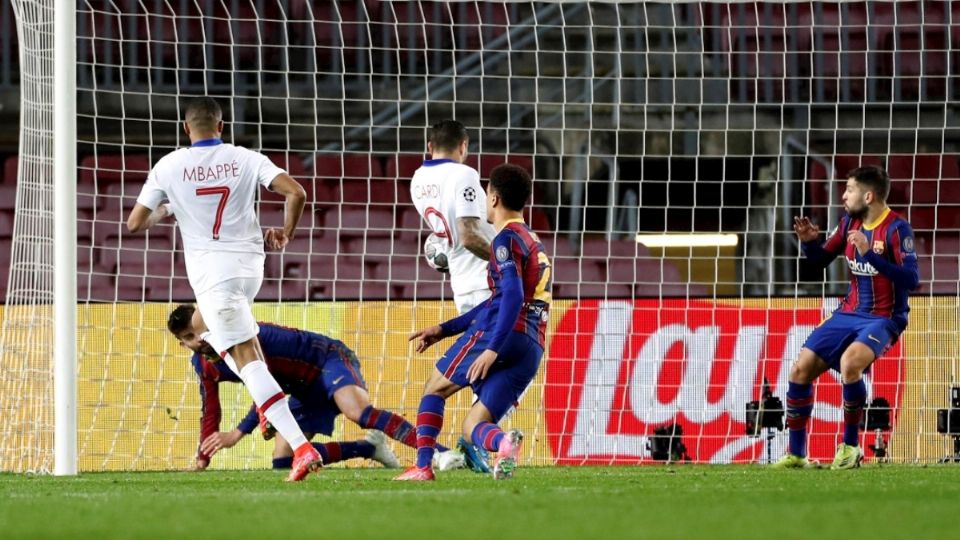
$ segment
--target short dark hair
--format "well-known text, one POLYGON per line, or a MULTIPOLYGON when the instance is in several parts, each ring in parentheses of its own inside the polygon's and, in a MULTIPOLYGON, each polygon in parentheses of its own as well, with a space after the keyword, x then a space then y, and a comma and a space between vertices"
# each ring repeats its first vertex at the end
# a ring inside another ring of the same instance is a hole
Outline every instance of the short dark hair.
POLYGON ((461 143, 469 138, 466 128, 461 122, 455 120, 449 119, 440 122, 432 126, 429 137, 433 150, 450 151, 456 150, 461 143))
POLYGON ((188 103, 185 112, 185 120, 193 129, 214 130, 222 119, 223 114, 219 103, 211 97, 200 97, 192 99, 188 103))
POLYGON ((490 175, 490 185, 493 191, 497 193, 507 208, 516 211, 522 211, 532 192, 532 178, 526 169, 516 165, 505 163, 494 168, 490 175))
POLYGON ((890 191, 890 179, 887 172, 881 167, 873 165, 867 165, 855 169, 849 172, 847 178, 853 178, 859 183, 864 185, 878 197, 882 201, 886 201, 890 191))
POLYGON ((175 308, 168 318, 167 325, 168 330, 176 337, 185 330, 190 327, 193 316, 196 310, 195 306, 188 304, 183 304, 175 308))

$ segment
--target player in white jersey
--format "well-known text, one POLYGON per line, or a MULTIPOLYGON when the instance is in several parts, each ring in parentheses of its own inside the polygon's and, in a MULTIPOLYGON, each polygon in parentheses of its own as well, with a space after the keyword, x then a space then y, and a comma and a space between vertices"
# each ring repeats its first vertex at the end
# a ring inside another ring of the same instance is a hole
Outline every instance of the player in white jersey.
POLYGON ((298 481, 321 466, 321 456, 306 439, 291 413, 283 391, 267 369, 257 336, 259 329, 252 314, 251 305, 262 283, 264 266, 264 242, 273 250, 282 250, 292 237, 303 211, 306 196, 303 188, 285 172, 260 153, 222 142, 223 121, 220 106, 212 98, 197 98, 187 105, 184 128, 192 146, 171 152, 154 165, 128 219, 128 230, 135 233, 149 228, 165 217, 176 215, 183 240, 188 279, 196 295, 199 314, 210 329, 203 339, 217 351, 232 370, 239 375, 262 413, 296 451, 289 481, 298 481), (286 197, 284 228, 261 232, 254 199, 260 185, 286 197))
MULTIPOLYGON (((414 174, 411 183, 411 196, 418 211, 434 234, 447 242, 447 258, 455 305, 460 314, 464 314, 487 300, 491 295, 487 277, 490 248, 490 242, 495 235, 494 228, 487 222, 486 191, 480 186, 479 172, 464 163, 470 138, 464 125, 456 120, 445 120, 431 127, 427 148, 431 156, 414 174)), ((478 472, 489 472, 488 460, 485 451, 461 437, 456 448, 463 454, 467 466, 478 472)), ((438 469, 445 470, 460 466, 454 452, 448 451, 436 455, 438 469)))
POLYGON ((446 240, 448 249, 447 257, 454 300, 459 313, 463 314, 488 299, 491 293, 487 280, 487 268, 491 240, 496 232, 486 220, 486 194, 480 184, 478 172, 463 163, 466 157, 469 137, 463 124, 454 120, 446 120, 432 126, 427 147, 431 157, 414 174, 411 184, 411 196, 418 211, 436 236, 446 240))

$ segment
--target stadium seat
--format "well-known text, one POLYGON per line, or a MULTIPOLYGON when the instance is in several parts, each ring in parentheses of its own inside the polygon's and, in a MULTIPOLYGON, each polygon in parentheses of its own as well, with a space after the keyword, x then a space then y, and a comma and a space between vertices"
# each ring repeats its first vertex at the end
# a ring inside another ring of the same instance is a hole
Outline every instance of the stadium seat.
POLYGON ((845 5, 828 2, 812 3, 812 9, 800 9, 798 17, 798 30, 795 35, 797 50, 811 55, 809 73, 813 80, 811 95, 814 99, 853 101, 862 99, 865 94, 869 50, 866 3, 852 2, 845 5))
POLYGON ((8 270, 0 273, 0 296, 3 300, 7 299, 5 295, 7 287, 7 283, 9 276, 9 270, 12 259, 12 240, 9 238, 0 238, 0 263, 0 267, 8 270))
POLYGON ((547 215, 542 208, 534 206, 527 206, 523 213, 525 222, 528 224, 533 231, 538 233, 543 232, 548 232, 554 230, 547 215))
POLYGON ((917 293, 951 294, 955 295, 960 294, 958 287, 960 283, 960 255, 922 255, 918 257, 921 285, 917 293))
POLYGON ((368 179, 372 177, 384 177, 380 156, 369 154, 317 154, 314 159, 315 174, 320 178, 331 179, 349 178, 356 179, 368 179))
POLYGON ((310 176, 304 163, 303 157, 300 153, 286 152, 264 152, 264 155, 272 161, 277 166, 286 170, 289 175, 297 180, 301 180, 310 176))
POLYGON ((7 210, 2 210, 0 213, 0 238, 9 238, 13 235, 14 221, 14 212, 7 210))
MULTIPOLYGON (((796 52, 790 53, 787 49, 787 26, 784 5, 759 2, 724 5, 721 33, 722 53, 728 61, 728 70, 731 80, 731 96, 742 99, 778 102, 783 100, 785 79, 788 75, 787 71, 792 63, 798 63, 805 56, 796 52)), ((799 76, 803 68, 799 72, 788 74, 792 77, 799 76)))
POLYGON ((456 49, 470 51, 490 48, 490 42, 508 32, 510 23, 508 14, 509 4, 505 2, 458 2, 450 5, 453 20, 456 26, 456 31, 454 36, 456 49))
POLYGON ((608 240, 601 238, 584 238, 581 254, 585 257, 594 260, 633 259, 639 257, 645 257, 649 256, 649 250, 646 246, 635 241, 625 240, 608 240))
POLYGON ((133 194, 134 199, 139 193, 140 187, 144 183, 151 168, 148 156, 143 154, 100 154, 87 156, 81 160, 78 180, 80 184, 94 184, 98 186, 99 193, 104 193, 108 184, 129 182, 137 187, 133 194))
POLYGON ((283 20, 287 17, 276 9, 276 4, 269 3, 255 5, 251 2, 238 2, 227 8, 228 4, 212 3, 213 12, 205 11, 205 15, 216 18, 216 24, 213 25, 212 42, 225 49, 226 55, 212 55, 222 57, 221 66, 239 71, 255 69, 264 70, 278 64, 283 52, 285 35, 283 20))
POLYGON ((560 284, 595 283, 602 284, 607 282, 604 263, 583 258, 554 257, 552 262, 553 266, 553 283, 560 284))
POLYGON ((394 156, 387 157, 385 175, 388 178, 393 178, 410 179, 423 162, 429 156, 418 154, 401 154, 394 156))
POLYGON ((408 241, 419 242, 421 238, 425 238, 429 234, 426 228, 426 225, 420 215, 414 207, 410 207, 403 209, 399 220, 400 234, 400 238, 408 241))
POLYGON ((452 301, 453 295, 449 287, 445 282, 438 280, 425 280, 410 283, 396 284, 391 284, 395 299, 416 300, 445 300, 452 301))
POLYGON ((3 171, 2 184, 7 185, 16 185, 17 181, 18 168, 19 164, 19 155, 12 155, 5 159, 4 164, 3 171))
POLYGON ((474 154, 468 154, 466 159, 465 164, 477 170, 482 181, 488 180, 491 172, 495 167, 505 163, 509 163, 520 166, 532 174, 533 172, 533 160, 531 156, 521 155, 487 154, 478 155, 474 154))
POLYGON ((876 36, 876 47, 880 64, 880 75, 891 79, 901 91, 898 98, 915 100, 920 97, 921 83, 926 86, 926 97, 941 98, 945 96, 948 59, 948 29, 945 23, 945 2, 927 2, 907 1, 894 4, 878 3, 874 11, 876 15, 870 20, 876 36))
POLYGON ((370 206, 365 209, 358 205, 348 206, 344 205, 339 212, 335 211, 327 212, 324 217, 324 228, 337 230, 340 239, 362 237, 391 237, 395 234, 396 224, 393 209, 381 208, 370 206))
MULTIPOLYGON (((343 179, 338 186, 339 201, 350 204, 371 204, 379 206, 395 206, 398 202, 400 191, 397 187, 402 185, 396 180, 379 177, 367 179, 343 179)), ((410 184, 405 184, 408 193, 410 184)), ((408 194, 404 199, 409 200, 408 194)))
POLYGON ((943 178, 955 179, 960 177, 960 169, 955 156, 949 155, 940 155, 922 154, 918 155, 908 154, 891 154, 887 161, 887 170, 892 179, 928 179, 937 180, 943 178))
POLYGON ((390 257, 418 257, 420 252, 419 244, 415 241, 404 240, 397 236, 389 237, 381 237, 369 236, 365 237, 345 237, 341 239, 340 248, 340 253, 361 253, 367 256, 390 257))

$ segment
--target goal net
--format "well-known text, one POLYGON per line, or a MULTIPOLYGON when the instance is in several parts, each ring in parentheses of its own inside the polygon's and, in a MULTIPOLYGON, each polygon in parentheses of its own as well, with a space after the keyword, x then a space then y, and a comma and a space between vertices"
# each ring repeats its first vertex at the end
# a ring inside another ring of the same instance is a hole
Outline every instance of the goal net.
MULTIPOLYGON (((414 420, 422 388, 440 350, 417 356, 405 340, 409 332, 455 315, 448 279, 428 267, 421 253, 426 231, 411 201, 409 179, 424 158, 428 127, 442 119, 458 118, 470 131, 469 161, 485 179, 493 167, 507 161, 530 169, 536 184, 526 220, 541 237, 553 264, 553 297, 548 343, 540 373, 507 424, 526 432, 525 464, 631 464, 683 459, 704 463, 765 462, 786 450, 787 432, 773 428, 749 432, 748 403, 785 395, 789 369, 805 338, 846 292, 848 271, 840 261, 822 272, 803 262, 792 228, 793 215, 808 215, 825 232, 840 220, 846 172, 861 164, 882 164, 894 179, 889 203, 913 225, 923 284, 911 297, 910 328, 866 376, 871 406, 861 440, 867 457, 930 463, 953 451, 949 437, 937 433, 936 417, 957 381, 960 168, 956 148, 960 6, 938 2, 446 2, 223 0, 80 0, 77 8, 77 141, 78 421, 79 463, 81 471, 179 469, 189 464, 197 449, 201 408, 197 379, 186 353, 165 329, 166 316, 179 303, 194 300, 185 276, 181 238, 171 223, 136 236, 126 232, 125 219, 151 166, 170 150, 190 144, 180 128, 186 98, 213 95, 225 107, 227 141, 266 153, 304 186, 309 198, 299 234, 283 253, 269 253, 256 313, 260 320, 316 331, 341 339, 357 352, 373 403, 414 420)), ((20 149, 5 160, 0 250, 9 261, 0 362, 0 471, 49 470, 52 458, 51 268, 51 139, 49 79, 52 1, 13 0, 19 43, 20 149)), ((839 378, 831 373, 819 379, 810 434, 811 457, 830 460, 843 423, 839 378)), ((214 458, 213 468, 269 468, 272 445, 252 435, 214 458)), ((222 430, 232 430, 251 404, 239 385, 221 384, 222 430)), ((454 445, 471 397, 467 391, 450 402, 440 443, 454 445)), ((258 203, 263 227, 282 223, 282 200, 264 191, 258 203)), ((360 429, 340 419, 333 438, 359 439, 360 429)), ((769 404, 759 418, 783 418, 769 404)), ((414 452, 396 445, 402 460, 411 462, 414 452)))

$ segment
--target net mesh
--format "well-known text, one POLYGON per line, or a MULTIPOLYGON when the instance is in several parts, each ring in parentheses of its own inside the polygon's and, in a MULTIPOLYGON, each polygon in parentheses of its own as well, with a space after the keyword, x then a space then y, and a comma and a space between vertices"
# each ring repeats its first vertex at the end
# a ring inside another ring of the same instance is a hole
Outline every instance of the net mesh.
MULTIPOLYGON (((910 327, 868 377, 871 401, 881 396, 893 404, 892 428, 880 432, 894 461, 933 461, 949 452, 948 439, 936 433, 936 409, 945 407, 956 375, 960 228, 955 130, 960 12, 949 2, 552 3, 211 0, 80 1, 78 5, 78 327, 80 460, 82 470, 181 468, 196 450, 200 413, 198 386, 186 355, 164 328, 174 304, 191 300, 179 235, 170 223, 130 236, 123 225, 151 165, 170 150, 190 144, 180 127, 186 97, 216 96, 226 111, 226 141, 264 152, 303 185, 309 196, 300 234, 282 254, 269 254, 256 314, 262 320, 318 331, 343 340, 358 353, 374 404, 413 417, 435 355, 415 355, 405 342, 408 332, 454 315, 448 283, 422 259, 423 226, 411 202, 408 181, 423 159, 428 126, 451 116, 469 126, 469 162, 483 177, 504 160, 529 168, 536 182, 527 221, 540 236, 554 265, 554 302, 543 368, 508 425, 526 430, 528 464, 651 462, 656 429, 679 424, 688 456, 698 462, 764 461, 785 451, 786 431, 758 437, 746 435, 746 403, 761 398, 764 380, 783 398, 790 366, 806 336, 846 290, 846 271, 839 262, 822 273, 800 261, 792 217, 807 214, 825 231, 837 224, 846 171, 865 163, 883 164, 894 178, 890 203, 915 229, 923 284, 911 299, 910 327), (734 246, 660 247, 636 242, 636 233, 719 233, 736 235, 734 246)), ((5 415, 0 457, 4 470, 45 470, 51 461, 50 330, 52 208, 50 141, 51 8, 18 0, 22 112, 10 274, 4 318, 2 383, 5 415)), ((842 421, 839 381, 829 374, 818 384, 810 455, 830 459, 842 421)), ((251 436, 213 461, 222 468, 268 468, 271 446, 251 436)), ((226 383, 221 390, 225 430, 232 428, 250 405, 244 389, 226 383)), ((452 445, 470 400, 466 394, 450 403, 441 442, 452 445)), ((263 226, 280 225, 283 201, 265 192, 258 203, 263 226)), ((358 439, 361 431, 341 419, 333 438, 358 439)), ((863 436, 865 448, 877 440, 872 429, 863 436)), ((408 462, 413 452, 395 447, 408 462)))

